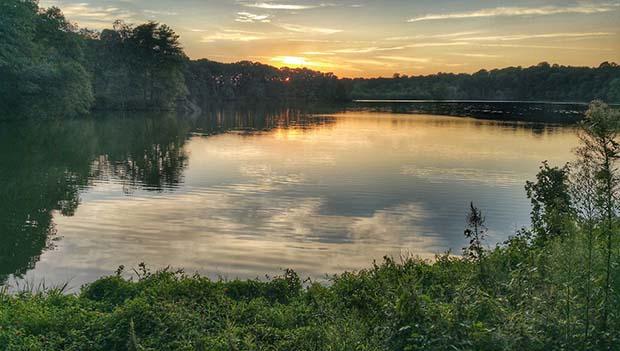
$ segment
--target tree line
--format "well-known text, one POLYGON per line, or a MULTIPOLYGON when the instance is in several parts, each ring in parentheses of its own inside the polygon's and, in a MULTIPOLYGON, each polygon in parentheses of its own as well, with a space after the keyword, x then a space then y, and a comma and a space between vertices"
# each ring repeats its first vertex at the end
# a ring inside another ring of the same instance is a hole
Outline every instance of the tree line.
POLYGON ((349 101, 350 84, 340 79, 332 73, 324 73, 304 68, 278 68, 264 64, 247 61, 227 64, 202 59, 187 62, 187 67, 185 71, 189 92, 188 98, 198 104, 236 100, 252 101, 261 100, 294 100, 299 99, 309 101, 349 101))
POLYGON ((411 76, 396 74, 391 78, 354 79, 351 95, 352 99, 437 99, 460 100, 500 100, 523 101, 558 101, 581 102, 599 99, 620 104, 620 66, 615 63, 603 62, 597 68, 564 66, 542 62, 537 65, 525 68, 521 67, 510 67, 501 69, 483 70, 470 74, 441 73, 424 76, 411 76))
POLYGON ((287 99, 328 100, 344 99, 347 95, 341 82, 332 74, 303 69, 278 68, 249 62, 222 64, 206 60, 190 61, 185 54, 178 36, 168 25, 150 22, 135 26, 119 21, 114 22, 112 28, 99 31, 81 29, 69 22, 58 8, 39 8, 37 0, 7 0, 0 4, 0 111, 5 115, 75 115, 85 113, 92 109, 121 110, 169 110, 190 101, 196 104, 232 100, 287 99))
POLYGON ((391 78, 357 79, 340 79, 332 73, 324 73, 304 68, 279 68, 248 61, 225 64, 204 59, 191 61, 185 54, 178 35, 169 26, 155 22, 132 25, 116 20, 109 29, 94 31, 78 27, 67 20, 58 7, 40 8, 37 0, 5 0, 0 3, 0 111, 4 119, 19 116, 60 116, 84 114, 93 109, 112 110, 165 110, 190 108, 229 101, 300 101, 349 101, 353 99, 454 99, 588 101, 598 98, 613 102, 620 102, 620 66, 614 63, 603 63, 598 68, 561 66, 544 63, 529 68, 513 67, 469 74, 440 73, 435 75, 410 77, 396 74, 391 78))

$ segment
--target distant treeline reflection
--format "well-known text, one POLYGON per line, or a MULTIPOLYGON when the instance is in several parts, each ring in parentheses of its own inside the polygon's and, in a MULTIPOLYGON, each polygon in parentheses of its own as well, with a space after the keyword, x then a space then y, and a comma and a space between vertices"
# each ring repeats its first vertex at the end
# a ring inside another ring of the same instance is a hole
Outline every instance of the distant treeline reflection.
POLYGON ((183 147, 188 128, 184 122, 168 116, 161 116, 151 119, 129 119, 118 118, 40 122, 30 121, 0 125, 0 184, 0 281, 10 274, 23 274, 34 265, 43 250, 54 245, 52 239, 54 232, 53 211, 70 217, 80 204, 80 192, 100 176, 114 175, 129 188, 139 183, 146 189, 161 190, 180 182, 187 159, 183 147))

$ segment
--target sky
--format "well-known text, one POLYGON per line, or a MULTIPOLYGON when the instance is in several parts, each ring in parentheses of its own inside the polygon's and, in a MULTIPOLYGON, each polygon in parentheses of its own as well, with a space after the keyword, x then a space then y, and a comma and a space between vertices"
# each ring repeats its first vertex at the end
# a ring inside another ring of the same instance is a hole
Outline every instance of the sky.
POLYGON ((599 1, 543 0, 534 1, 524 0, 503 1, 479 0, 308 0, 40 0, 41 7, 59 6, 68 19, 82 27, 97 29, 109 28, 116 18, 132 24, 153 20, 170 25, 180 36, 185 51, 191 59, 207 58, 219 62, 256 61, 280 67, 302 67, 334 73, 341 77, 388 77, 394 74, 421 75, 443 72, 470 73, 480 70, 514 66, 531 66, 543 61, 574 66, 597 66, 603 61, 620 62, 620 0, 599 1))

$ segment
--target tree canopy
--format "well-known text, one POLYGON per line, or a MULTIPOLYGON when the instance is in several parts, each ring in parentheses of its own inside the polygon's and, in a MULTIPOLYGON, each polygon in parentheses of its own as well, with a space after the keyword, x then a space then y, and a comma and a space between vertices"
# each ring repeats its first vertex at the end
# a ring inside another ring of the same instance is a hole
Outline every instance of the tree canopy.
POLYGON ((501 69, 483 70, 470 74, 441 73, 424 76, 413 76, 395 75, 391 78, 355 79, 353 84, 352 99, 453 99, 532 101, 562 101, 583 102, 598 99, 620 103, 620 66, 615 63, 604 62, 595 68, 564 66, 543 62, 537 65, 525 68, 521 67, 509 67, 501 69))

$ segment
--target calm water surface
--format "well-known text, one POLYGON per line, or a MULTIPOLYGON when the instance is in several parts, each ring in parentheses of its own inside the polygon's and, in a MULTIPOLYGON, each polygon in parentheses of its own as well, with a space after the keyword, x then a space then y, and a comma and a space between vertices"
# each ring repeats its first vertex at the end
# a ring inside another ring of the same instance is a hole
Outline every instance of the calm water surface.
POLYGON ((529 204, 523 189, 524 181, 533 178, 542 159, 558 165, 570 160, 577 140, 571 127, 509 123, 458 117, 404 114, 360 109, 311 113, 283 109, 269 112, 216 111, 197 118, 166 116, 107 116, 61 123, 7 123, 0 125, 0 279, 13 283, 24 280, 51 284, 68 281, 73 288, 114 271, 120 264, 130 267, 144 261, 153 268, 172 266, 209 275, 248 278, 277 273, 284 268, 294 268, 303 275, 319 278, 329 274, 366 267, 384 255, 412 254, 426 257, 450 249, 458 253, 465 244, 462 234, 469 202, 474 201, 486 214, 491 244, 505 240, 517 228, 529 224, 529 204))

